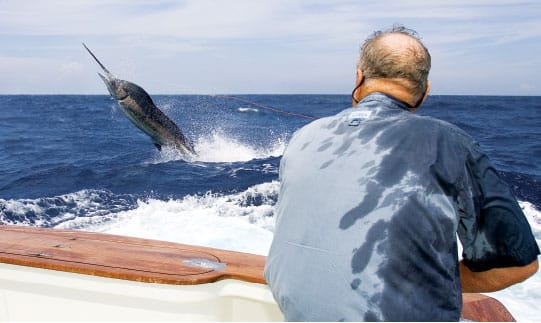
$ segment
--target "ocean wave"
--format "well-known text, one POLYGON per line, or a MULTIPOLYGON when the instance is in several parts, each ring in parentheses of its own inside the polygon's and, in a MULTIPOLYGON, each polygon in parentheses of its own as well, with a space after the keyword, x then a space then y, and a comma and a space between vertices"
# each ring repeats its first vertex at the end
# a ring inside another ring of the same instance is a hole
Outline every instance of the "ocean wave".
POLYGON ((232 194, 219 194, 210 192, 200 195, 188 195, 180 199, 163 200, 151 198, 143 200, 138 199, 135 208, 103 216, 91 216, 73 218, 54 226, 63 229, 77 229, 94 232, 100 232, 197 245, 247 252, 264 255, 268 253, 274 230, 274 206, 276 202, 279 190, 279 182, 274 181, 251 186, 244 191, 232 194))
POLYGON ((55 226, 61 223, 79 218, 94 217, 100 217, 110 214, 127 210, 134 207, 136 199, 129 195, 118 195, 106 190, 83 190, 73 193, 52 197, 46 197, 34 199, 0 199, 0 223, 44 227, 48 227, 55 226))

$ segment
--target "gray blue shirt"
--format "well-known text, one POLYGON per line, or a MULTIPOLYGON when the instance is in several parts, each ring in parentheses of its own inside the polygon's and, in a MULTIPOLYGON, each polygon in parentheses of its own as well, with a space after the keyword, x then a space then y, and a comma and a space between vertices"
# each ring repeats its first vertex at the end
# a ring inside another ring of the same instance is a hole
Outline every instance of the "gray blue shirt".
POLYGON ((281 160, 280 173, 281 187, 276 210, 276 224, 274 238, 267 260, 265 277, 286 319, 290 321, 455 321, 460 318, 462 299, 458 267, 457 234, 462 241, 464 263, 474 271, 529 264, 537 258, 539 250, 528 223, 508 185, 503 182, 487 157, 472 138, 455 126, 439 120, 410 113, 406 104, 381 93, 374 93, 363 99, 356 108, 347 109, 336 115, 314 121, 294 134, 281 160))

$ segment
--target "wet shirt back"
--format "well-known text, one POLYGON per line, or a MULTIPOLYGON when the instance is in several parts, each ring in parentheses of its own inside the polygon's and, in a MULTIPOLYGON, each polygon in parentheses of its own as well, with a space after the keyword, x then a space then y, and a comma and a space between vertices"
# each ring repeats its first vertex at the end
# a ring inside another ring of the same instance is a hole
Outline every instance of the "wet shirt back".
POLYGON ((456 321, 460 317, 462 302, 458 267, 456 233, 462 241, 464 262, 473 271, 529 264, 536 258, 539 251, 528 224, 509 187, 501 180, 488 159, 470 137, 458 128, 442 121, 409 113, 405 104, 381 93, 368 95, 356 108, 345 110, 335 116, 319 119, 299 130, 290 141, 282 159, 280 169, 281 189, 277 205, 275 233, 264 274, 287 321, 456 321))

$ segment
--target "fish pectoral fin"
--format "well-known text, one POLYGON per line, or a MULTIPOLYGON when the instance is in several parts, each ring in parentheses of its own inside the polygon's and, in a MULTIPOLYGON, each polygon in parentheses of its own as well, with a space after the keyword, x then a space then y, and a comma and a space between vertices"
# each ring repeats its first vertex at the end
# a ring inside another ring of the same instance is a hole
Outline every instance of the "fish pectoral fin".
POLYGON ((154 145, 160 152, 162 148, 162 146, 160 144, 156 143, 154 143, 154 145))

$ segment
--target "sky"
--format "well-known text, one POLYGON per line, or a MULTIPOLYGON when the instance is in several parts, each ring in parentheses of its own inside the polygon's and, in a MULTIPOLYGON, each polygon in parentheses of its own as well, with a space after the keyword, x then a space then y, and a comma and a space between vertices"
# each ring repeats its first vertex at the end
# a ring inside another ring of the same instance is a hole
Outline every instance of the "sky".
POLYGON ((355 67, 361 43, 374 31, 401 24, 418 32, 432 56, 432 94, 471 95, 541 95, 541 0, 413 0, 409 1, 383 0, 372 1, 352 0, 163 0, 0 0, 0 94, 108 94, 105 86, 96 74, 100 69, 84 49, 83 41, 114 75, 140 85, 152 94, 343 94, 351 92, 355 78, 355 67))

